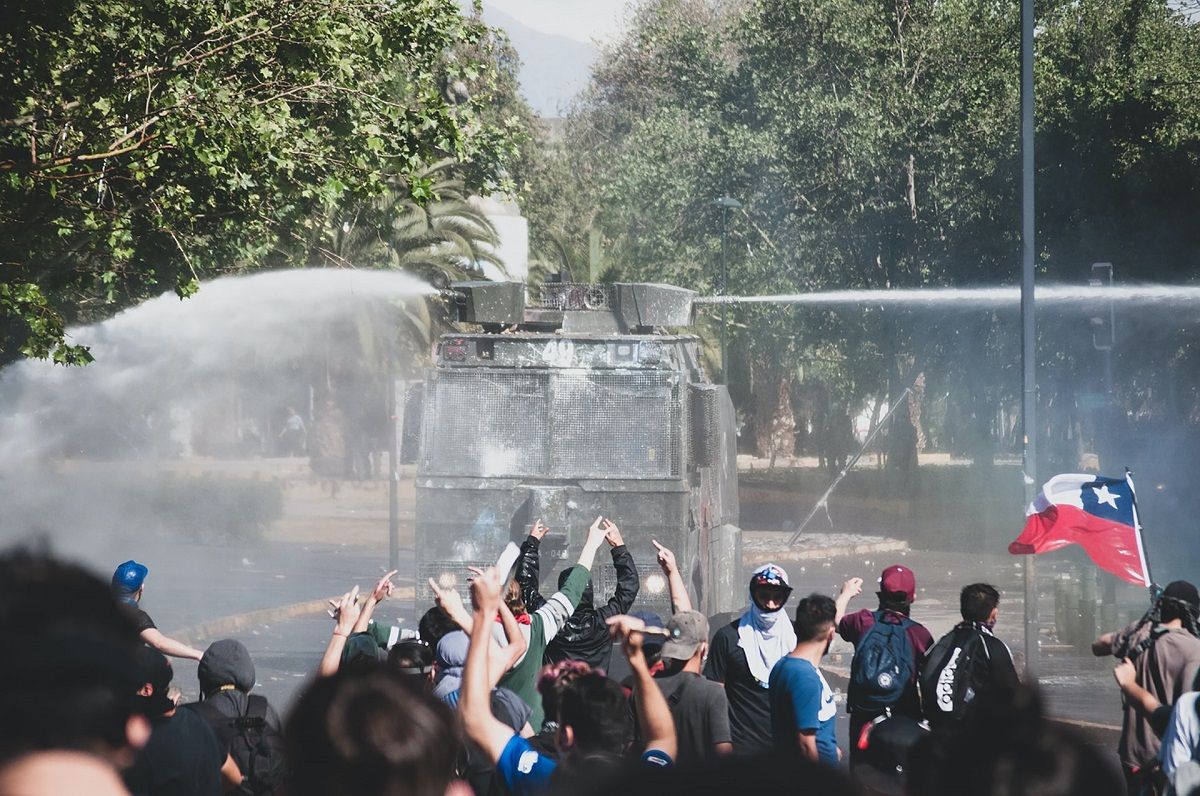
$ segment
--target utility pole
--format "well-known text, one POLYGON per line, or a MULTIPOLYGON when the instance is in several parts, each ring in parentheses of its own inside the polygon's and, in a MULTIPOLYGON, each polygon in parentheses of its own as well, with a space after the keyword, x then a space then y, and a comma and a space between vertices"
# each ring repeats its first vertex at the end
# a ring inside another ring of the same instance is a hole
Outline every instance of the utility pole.
MULTIPOLYGON (((721 274, 717 294, 726 295, 728 281, 727 262, 728 217, 730 209, 740 209, 743 205, 736 199, 727 196, 723 196, 715 201, 722 209, 721 256, 721 274)), ((721 384, 728 385, 727 326, 727 319, 728 305, 722 302, 720 319, 721 323, 720 345, 721 359, 721 384)))
MULTIPOLYGON (((1113 349, 1115 345, 1115 310, 1113 302, 1109 300, 1106 312, 1091 317, 1094 348, 1104 354, 1104 394, 1103 407, 1100 415, 1102 419, 1101 427, 1109 430, 1117 428, 1115 408, 1113 398, 1113 349)), ((1114 626, 1116 617, 1116 591, 1117 579, 1106 572, 1102 577, 1102 618, 1104 627, 1114 626)), ((1092 263, 1089 287, 1112 287, 1114 275, 1112 262, 1092 263)))
MULTIPOLYGON (((1022 473, 1026 505, 1033 502, 1037 489, 1036 357, 1035 288, 1034 141, 1034 0, 1021 0, 1021 139, 1022 161, 1022 270, 1021 293, 1022 349, 1022 473)), ((1039 625, 1038 596, 1035 555, 1024 556, 1024 582, 1026 682, 1035 683, 1039 659, 1039 625)))
POLYGON ((398 387, 395 364, 396 356, 396 340, 390 340, 386 372, 387 406, 389 418, 388 481, 389 570, 399 570, 399 469, 400 435, 404 426, 399 416, 403 409, 403 404, 397 395, 398 387))

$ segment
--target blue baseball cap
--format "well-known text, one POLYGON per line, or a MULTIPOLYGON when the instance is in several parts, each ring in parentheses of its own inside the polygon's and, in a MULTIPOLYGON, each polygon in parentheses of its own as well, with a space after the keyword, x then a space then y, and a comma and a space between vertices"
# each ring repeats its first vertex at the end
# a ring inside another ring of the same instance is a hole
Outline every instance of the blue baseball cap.
POLYGON ((126 595, 135 593, 141 588, 148 573, 148 567, 133 560, 129 560, 119 565, 112 576, 111 586, 114 592, 119 595, 126 595))

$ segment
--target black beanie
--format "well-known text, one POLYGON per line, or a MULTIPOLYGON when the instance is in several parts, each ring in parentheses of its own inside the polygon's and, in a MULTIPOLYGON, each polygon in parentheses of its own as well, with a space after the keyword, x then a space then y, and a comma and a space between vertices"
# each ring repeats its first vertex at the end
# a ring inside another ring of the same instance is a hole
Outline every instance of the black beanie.
POLYGON ((1200 610, 1200 593, 1194 585, 1186 581, 1179 580, 1174 581, 1167 585, 1163 592, 1164 596, 1172 598, 1188 604, 1194 609, 1200 610))

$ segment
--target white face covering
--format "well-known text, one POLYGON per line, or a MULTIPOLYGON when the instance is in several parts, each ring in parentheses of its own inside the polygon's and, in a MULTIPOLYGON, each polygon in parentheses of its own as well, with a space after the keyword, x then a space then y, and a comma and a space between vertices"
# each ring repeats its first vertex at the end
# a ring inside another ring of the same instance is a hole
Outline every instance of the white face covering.
MULTIPOLYGON (((760 608, 754 600, 751 592, 749 609, 741 618, 738 626, 739 646, 745 653, 750 671, 763 688, 767 688, 770 673, 775 664, 784 656, 792 651, 796 645, 795 631, 783 608, 769 612, 760 608)), ((756 569, 751 579, 772 567, 782 572, 779 567, 769 564, 756 569)))

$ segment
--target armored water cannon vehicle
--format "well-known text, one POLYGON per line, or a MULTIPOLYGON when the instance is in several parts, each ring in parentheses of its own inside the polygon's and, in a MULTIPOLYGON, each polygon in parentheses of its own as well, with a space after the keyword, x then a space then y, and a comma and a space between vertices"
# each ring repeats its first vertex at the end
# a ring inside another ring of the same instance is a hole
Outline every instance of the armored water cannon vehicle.
MULTIPOLYGON (((556 591, 558 571, 575 561, 593 519, 602 514, 617 523, 638 567, 642 584, 636 606, 669 612, 668 586, 656 562, 654 539, 673 550, 695 606, 710 615, 736 610, 744 602, 738 508, 734 409, 724 386, 710 383, 700 365, 697 337, 676 331, 691 324, 694 292, 668 285, 547 283, 538 288, 506 282, 453 282, 450 293, 461 331, 440 336, 431 367, 405 400, 405 456, 417 464, 415 532, 418 596, 428 576, 445 585, 455 585, 468 565, 490 565, 510 538, 520 544, 537 518, 552 529, 540 546, 545 594, 556 591)), ((601 552, 592 573, 597 603, 607 600, 616 585, 610 557, 601 552)))

